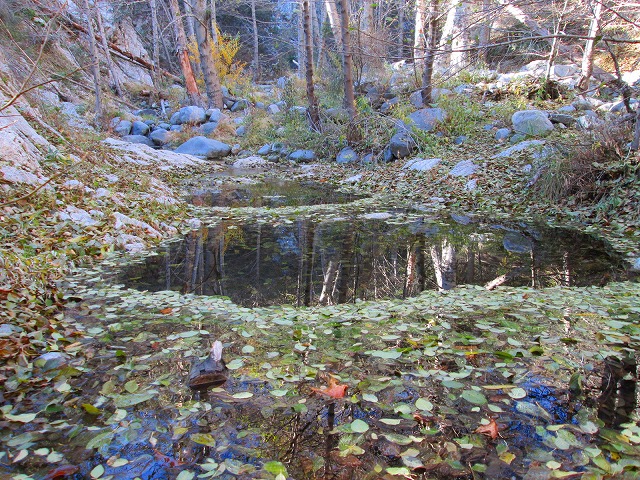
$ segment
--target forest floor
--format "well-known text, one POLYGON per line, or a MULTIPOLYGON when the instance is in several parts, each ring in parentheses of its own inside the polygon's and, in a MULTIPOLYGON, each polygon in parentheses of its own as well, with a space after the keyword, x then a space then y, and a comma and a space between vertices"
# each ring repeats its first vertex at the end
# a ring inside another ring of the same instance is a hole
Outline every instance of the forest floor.
MULTIPOLYGON (((114 282, 120 268, 148 257, 101 251, 95 239, 106 232, 99 227, 75 230, 46 215, 54 200, 46 195, 34 202, 20 202, 3 214, 11 233, 4 238, 20 246, 23 258, 34 258, 33 271, 45 277, 44 262, 58 261, 56 294, 40 305, 38 298, 47 294, 24 283, 24 292, 4 292, 3 303, 14 316, 7 323, 22 326, 0 338, 0 355, 18 360, 4 364, 0 433, 0 472, 18 478, 253 478, 524 478, 636 478, 640 469, 640 444, 635 357, 640 341, 640 285, 632 280, 584 287, 499 287, 494 290, 465 285, 447 292, 425 291, 411 298, 296 308, 292 306, 242 307, 225 298, 166 291, 139 291, 114 282), (204 355, 213 339, 222 340, 230 378, 222 388, 197 395, 185 386, 192 358, 204 355)), ((437 222, 451 213, 567 226, 601 237, 622 255, 638 255, 640 182, 636 173, 616 183, 605 202, 552 204, 541 199, 534 188, 525 189, 527 156, 490 160, 490 152, 483 152, 475 190, 465 190, 467 179, 448 177, 439 169, 424 173, 403 170, 401 162, 359 168, 323 164, 313 169, 313 180, 372 195, 355 203, 368 213, 419 207, 437 222), (340 183, 357 173, 363 176, 355 186, 340 183)), ((149 202, 143 190, 157 179, 172 187, 175 198, 184 197, 183 183, 211 173, 207 164, 170 172, 119 166, 106 173, 98 164, 87 175, 119 173, 119 208, 140 215, 166 237, 191 230, 189 218, 207 225, 236 221, 286 225, 301 217, 329 219, 348 215, 350 205, 280 208, 211 208, 149 202), (129 179, 147 177, 150 183, 131 193, 129 179)), ((440 166, 444 169, 465 158, 477 158, 482 145, 452 147, 440 166)), ((284 169, 249 175, 258 179, 268 175, 300 180, 308 178, 308 168, 284 169)), ((59 199, 91 206, 91 200, 69 191, 59 199)))

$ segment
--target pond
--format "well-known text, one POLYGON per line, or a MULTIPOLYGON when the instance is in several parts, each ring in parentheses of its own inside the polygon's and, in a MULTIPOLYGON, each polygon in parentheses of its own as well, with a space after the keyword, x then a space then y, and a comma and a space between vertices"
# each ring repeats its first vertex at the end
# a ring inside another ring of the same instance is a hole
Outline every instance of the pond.
POLYGON ((601 241, 569 229, 534 226, 505 222, 485 222, 458 215, 445 220, 380 212, 328 219, 302 217, 279 221, 274 224, 225 220, 213 227, 192 231, 181 240, 169 243, 144 261, 127 267, 118 280, 128 286, 148 291, 175 290, 185 293, 228 296, 238 304, 249 307, 284 304, 300 306, 324 305, 389 298, 406 298, 427 290, 449 290, 459 285, 483 285, 489 290, 502 285, 535 287, 601 285, 608 282, 627 278, 623 259, 615 254, 601 241))
POLYGON ((258 181, 243 177, 237 178, 232 177, 235 181, 225 178, 214 177, 207 180, 200 181, 187 197, 188 202, 197 206, 212 207, 259 207, 272 208, 288 206, 293 206, 348 203, 364 197, 353 193, 342 192, 334 187, 310 180, 292 181, 269 177, 258 181))

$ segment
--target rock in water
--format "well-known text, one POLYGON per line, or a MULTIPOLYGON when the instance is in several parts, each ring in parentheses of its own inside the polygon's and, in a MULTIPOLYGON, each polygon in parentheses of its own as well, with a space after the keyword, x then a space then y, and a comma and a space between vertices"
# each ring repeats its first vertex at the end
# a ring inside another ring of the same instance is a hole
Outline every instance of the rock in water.
POLYGON ((209 356, 203 361, 196 361, 192 366, 189 376, 188 387, 194 390, 205 390, 223 385, 227 381, 228 375, 228 370, 222 357, 222 343, 219 341, 215 341, 211 349, 209 356))

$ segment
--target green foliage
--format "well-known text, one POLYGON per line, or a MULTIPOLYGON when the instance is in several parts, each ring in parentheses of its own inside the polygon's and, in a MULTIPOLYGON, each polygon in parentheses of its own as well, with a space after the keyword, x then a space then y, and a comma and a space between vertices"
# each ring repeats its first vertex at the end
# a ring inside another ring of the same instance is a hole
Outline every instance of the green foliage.
POLYGON ((469 135, 475 131, 481 129, 481 126, 486 123, 486 116, 480 103, 475 99, 464 96, 458 96, 449 97, 443 95, 438 101, 438 106, 447 112, 447 117, 445 121, 439 125, 439 129, 449 136, 469 135))

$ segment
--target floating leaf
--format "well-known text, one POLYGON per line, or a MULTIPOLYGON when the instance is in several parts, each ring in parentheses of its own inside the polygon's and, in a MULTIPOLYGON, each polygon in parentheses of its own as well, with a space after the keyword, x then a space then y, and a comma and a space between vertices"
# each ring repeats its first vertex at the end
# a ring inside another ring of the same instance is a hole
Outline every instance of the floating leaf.
POLYGON ((105 469, 103 465, 98 465, 92 469, 90 473, 91 477, 96 479, 101 477, 105 472, 105 469))
POLYGON ((363 420, 357 419, 350 423, 350 425, 351 431, 357 433, 363 433, 369 430, 369 425, 365 422, 363 420))
POLYGON ((211 447, 216 447, 216 442, 212 435, 203 433, 198 433, 190 436, 191 440, 196 443, 199 444, 211 447))
POLYGON ((527 396, 527 391, 519 387, 517 387, 508 391, 508 395, 512 398, 516 399, 520 399, 523 398, 527 396))
POLYGON ((111 443, 111 441, 116 434, 111 430, 104 432, 100 433, 91 439, 86 445, 86 449, 100 448, 111 443))
POLYGON ((249 345, 245 345, 242 349, 242 353, 245 354, 253 353, 255 350, 255 348, 253 346, 249 345))
POLYGON ((402 353, 396 350, 383 351, 377 350, 367 352, 370 356, 386 359, 397 359, 401 357, 402 353))
POLYGON ((412 443, 413 441, 411 438, 403 435, 391 433, 387 433, 389 434, 383 434, 383 435, 389 442, 394 443, 400 445, 408 445, 412 443))
POLYGON ((5 414, 4 417, 8 420, 16 422, 25 423, 29 423, 33 421, 36 417, 38 415, 35 413, 30 413, 26 414, 21 414, 15 415, 9 414, 5 414))
POLYGON ((483 405, 487 403, 487 399, 481 392, 474 390, 464 390, 461 395, 464 399, 471 403, 478 405, 483 405))
POLYGON ((91 415, 99 415, 101 414, 101 410, 91 404, 87 403, 82 404, 82 406, 87 413, 91 415))
POLYGON ((393 419, 385 418, 381 418, 379 421, 384 424, 393 426, 398 425, 402 422, 401 421, 400 419, 393 419))
POLYGON ((125 408, 147 401, 155 396, 155 393, 148 392, 148 393, 133 394, 125 395, 118 395, 114 396, 114 402, 117 408, 125 408))
POLYGON ((281 462, 275 461, 270 461, 265 463, 263 467, 266 471, 275 475, 282 475, 286 476, 287 472, 286 468, 281 462))
POLYGON ((409 469, 405 467, 390 467, 385 470, 391 475, 398 476, 404 476, 408 478, 409 478, 411 473, 409 469))
POLYGON ((130 393, 135 393, 138 389, 139 387, 137 383, 133 380, 126 382, 124 386, 125 390, 130 393))
POLYGON ((233 394, 232 397, 236 399, 246 399, 254 396, 254 394, 250 392, 238 392, 240 393, 233 394))
POLYGON ((283 389, 281 390, 275 389, 268 392, 272 395, 276 397, 280 397, 285 396, 288 392, 290 390, 283 389))
POLYGON ((242 359, 238 358, 231 361, 226 365, 229 370, 236 370, 240 368, 244 365, 244 363, 242 359))
POLYGON ((431 411, 433 408, 433 404, 428 400, 424 398, 419 398, 415 403, 416 408, 423 411, 431 411))
POLYGON ((377 403, 378 401, 377 395, 366 393, 362 395, 363 400, 374 403, 377 403))

